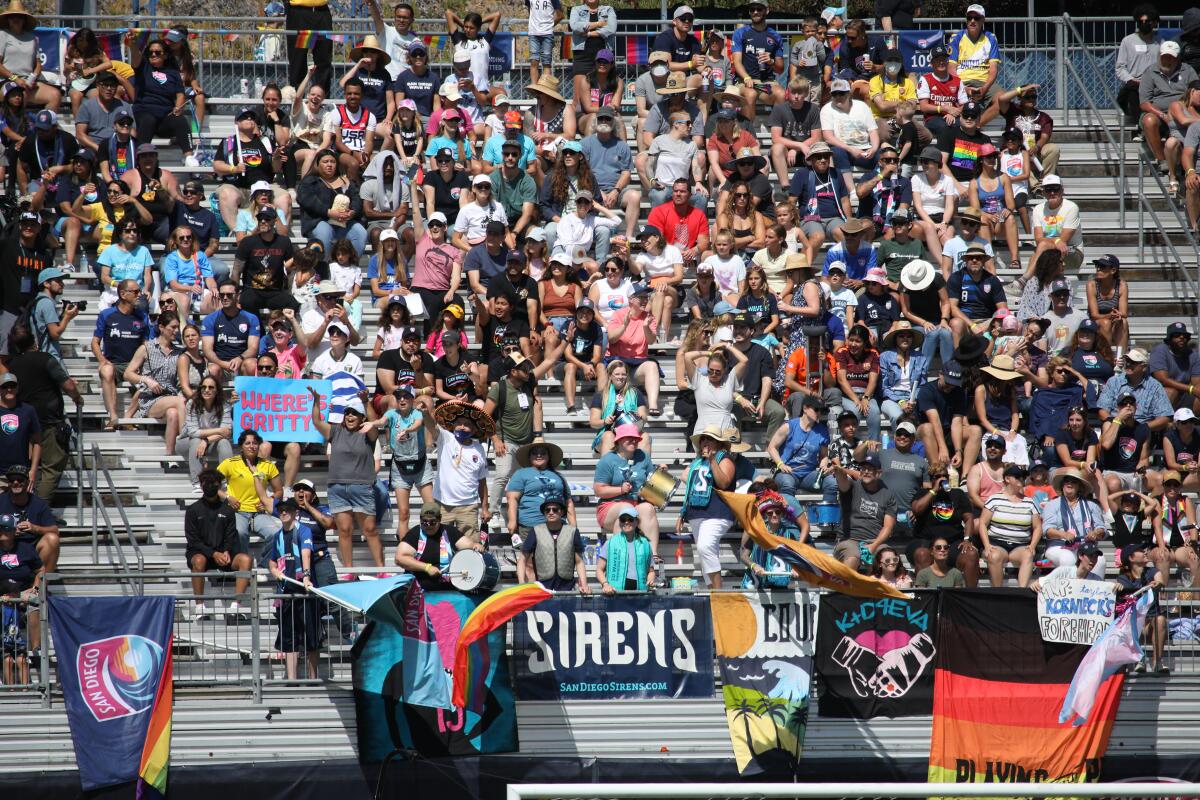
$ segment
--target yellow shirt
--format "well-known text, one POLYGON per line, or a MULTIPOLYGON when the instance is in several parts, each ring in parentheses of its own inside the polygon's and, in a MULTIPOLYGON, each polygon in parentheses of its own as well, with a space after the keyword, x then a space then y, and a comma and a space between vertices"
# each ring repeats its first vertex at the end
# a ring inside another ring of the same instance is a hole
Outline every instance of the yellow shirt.
POLYGON ((122 79, 129 80, 134 76, 135 72, 133 68, 126 62, 115 60, 111 60, 112 72, 122 79))
MULTIPOLYGON (((228 486, 227 493, 240 503, 239 512, 264 511, 254 487, 253 473, 240 454, 224 460, 218 465, 217 470, 226 479, 228 486)), ((263 477, 264 483, 268 485, 268 492, 270 482, 280 474, 273 462, 261 458, 255 466, 263 477)))
MULTIPOLYGON (((915 83, 911 77, 906 76, 902 83, 884 82, 884 75, 875 75, 869 82, 868 94, 871 99, 882 93, 884 100, 893 103, 905 100, 916 102, 917 96, 915 83)), ((880 112, 872 101, 871 108, 874 118, 894 118, 894 111, 880 112)))
POLYGON ((319 8, 328 6, 328 0, 289 0, 288 5, 296 7, 319 8))

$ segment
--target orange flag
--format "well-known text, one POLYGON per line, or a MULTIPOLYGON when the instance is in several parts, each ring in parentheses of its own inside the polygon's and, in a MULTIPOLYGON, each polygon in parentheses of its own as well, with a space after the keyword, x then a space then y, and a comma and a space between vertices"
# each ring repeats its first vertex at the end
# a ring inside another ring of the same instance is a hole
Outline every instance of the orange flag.
POLYGON ((907 600, 907 595, 878 579, 860 574, 833 558, 806 544, 770 533, 757 507, 755 495, 718 490, 721 497, 731 508, 742 528, 754 542, 798 571, 800 579, 812 585, 859 597, 872 598, 892 597, 907 600))

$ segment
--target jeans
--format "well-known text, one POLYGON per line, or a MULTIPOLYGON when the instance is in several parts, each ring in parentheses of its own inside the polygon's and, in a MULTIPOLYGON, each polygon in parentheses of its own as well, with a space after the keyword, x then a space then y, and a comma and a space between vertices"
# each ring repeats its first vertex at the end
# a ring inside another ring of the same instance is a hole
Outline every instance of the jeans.
POLYGON ((193 484, 198 482, 199 475, 207 462, 215 466, 223 460, 232 456, 232 446, 229 440, 221 439, 214 444, 210 443, 206 450, 203 460, 197 454, 202 439, 180 436, 177 442, 177 452, 186 452, 189 476, 193 484))
POLYGON ((214 279, 218 284, 223 280, 230 276, 230 267, 222 260, 214 257, 208 260, 212 269, 214 279))
POLYGON ((536 61, 543 66, 549 68, 553 63, 553 57, 555 36, 551 34, 549 35, 531 35, 528 37, 529 49, 529 61, 536 61))
MULTIPOLYGON (((870 397, 866 420, 868 431, 867 436, 868 440, 878 441, 880 436, 880 409, 877 400, 870 397)), ((858 405, 859 398, 856 394, 853 398, 846 396, 843 391, 840 403, 843 409, 852 413, 862 422, 862 412, 858 405)))
POLYGON ((844 175, 848 174, 853 166, 865 170, 869 170, 874 168, 877 158, 877 154, 867 158, 857 154, 853 154, 847 150, 837 147, 832 147, 833 159, 835 167, 844 175))
MULTIPOLYGON (((671 201, 672 197, 672 186, 667 186, 663 188, 651 188, 648 193, 651 208, 665 203, 671 201)), ((699 192, 694 192, 688 202, 693 206, 703 211, 707 208, 709 197, 699 192)))
POLYGON ((259 539, 264 541, 273 536, 281 529, 282 525, 279 519, 264 512, 249 512, 237 511, 235 515, 235 522, 239 536, 241 551, 256 559, 256 554, 250 550, 250 535, 252 531, 259 539))
MULTIPOLYGON (((794 496, 801 490, 811 490, 817 487, 817 482, 818 471, 814 470, 804 473, 797 473, 789 474, 780 472, 775 475, 775 483, 781 493, 794 496)), ((830 474, 826 474, 819 479, 819 486, 823 494, 822 501, 826 503, 836 503, 838 499, 838 490, 836 478, 830 474)))
POLYGON ((320 240, 325 247, 327 253, 331 251, 332 243, 344 239, 350 239, 360 257, 365 251, 368 237, 366 229, 359 222, 353 222, 345 226, 333 226, 327 221, 321 221, 310 231, 308 238, 314 238, 320 240))
POLYGON ((922 352, 931 361, 935 353, 939 353, 942 364, 949 362, 953 355, 953 339, 952 332, 947 328, 939 326, 932 331, 925 331, 925 337, 922 347, 922 352))
POLYGON ((904 412, 900 404, 890 399, 885 399, 882 403, 880 408, 883 416, 887 417, 893 430, 904 412))

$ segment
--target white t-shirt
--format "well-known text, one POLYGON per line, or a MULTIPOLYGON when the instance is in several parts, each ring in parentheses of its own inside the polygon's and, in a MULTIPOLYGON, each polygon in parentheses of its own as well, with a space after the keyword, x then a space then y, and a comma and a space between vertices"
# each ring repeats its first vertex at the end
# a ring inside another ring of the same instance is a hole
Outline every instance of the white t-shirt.
POLYGON ((418 37, 412 32, 402 35, 398 33, 394 25, 384 23, 383 49, 390 55, 391 59, 386 68, 393 80, 397 78, 401 72, 408 68, 408 45, 418 37))
POLYGON ((643 275, 647 279, 662 277, 670 277, 674 275, 675 266, 683 264, 682 252, 675 245, 666 245, 661 253, 655 256, 642 252, 636 258, 635 262, 639 267, 643 275))
POLYGON ((962 256, 968 244, 975 243, 982 244, 989 258, 994 258, 994 251, 991 243, 978 236, 969 242, 963 239, 960 234, 951 238, 942 248, 942 257, 951 259, 951 272, 956 272, 964 268, 962 256))
POLYGON ((735 293, 739 291, 739 286, 746 278, 747 272, 744 260, 735 253, 728 260, 723 260, 718 254, 714 253, 705 260, 703 264, 712 267, 714 279, 720 292, 725 293, 735 293))
POLYGON ((821 129, 833 132, 834 136, 850 147, 865 148, 870 146, 870 133, 877 130, 877 124, 868 105, 860 100, 852 100, 849 111, 844 112, 836 108, 832 102, 826 104, 820 111, 821 129))
POLYGON ((857 296, 853 290, 845 286, 835 291, 830 288, 827 284, 822 284, 827 292, 829 300, 829 306, 833 313, 840 316, 844 319, 848 316, 852 321, 854 317, 854 312, 846 313, 848 307, 856 307, 858 304, 857 296))
POLYGON ((627 307, 629 298, 633 292, 633 284, 629 278, 625 278, 616 288, 611 287, 607 279, 601 279, 594 284, 599 292, 596 302, 596 310, 603 322, 604 326, 608 326, 616 312, 627 307))
POLYGON ((361 286, 362 272, 360 268, 353 265, 343 266, 335 261, 329 263, 330 280, 336 284, 344 292, 348 294, 357 286, 361 286))
MULTIPOLYGON (((314 306, 302 312, 300 321, 302 330, 307 334, 311 334, 320 328, 325 318, 324 313, 314 306)), ((313 363, 318 358, 329 350, 330 346, 328 330, 326 330, 322 340, 317 346, 308 348, 309 363, 313 363)))
POLYGON ((322 380, 337 372, 345 372, 361 379, 363 374, 363 367, 361 359, 354 352, 347 351, 343 359, 339 361, 334 358, 331 349, 327 349, 319 357, 310 362, 309 370, 315 379, 322 380))
POLYGON ((1068 242, 1069 247, 1082 247, 1081 225, 1078 206, 1071 200, 1064 198, 1058 209, 1049 209, 1046 201, 1035 206, 1032 215, 1032 224, 1034 228, 1041 227, 1045 236, 1052 239, 1060 237, 1062 229, 1073 229, 1074 231, 1068 242))
POLYGON ((477 441, 461 446, 450 432, 439 428, 437 444, 437 470, 434 483, 434 498, 447 506, 460 506, 480 503, 479 482, 487 479, 488 469, 486 453, 482 445, 477 441))
POLYGON ((461 209, 454 223, 454 231, 462 231, 468 242, 472 244, 477 244, 485 239, 487 225, 490 221, 497 220, 507 225, 508 222, 506 212, 501 204, 493 202, 487 207, 480 206, 477 202, 472 202, 461 209))
POLYGON ((555 250, 564 251, 573 258, 577 248, 582 248, 586 251, 591 251, 594 243, 594 231, 596 223, 596 217, 595 213, 590 213, 584 218, 580 218, 577 213, 572 212, 563 214, 556 226, 556 233, 555 250))
POLYGON ((924 172, 916 172, 910 179, 913 194, 921 198, 923 210, 930 215, 944 212, 946 196, 955 197, 959 196, 956 184, 951 178, 939 172, 939 180, 931 186, 926 178, 924 172))
POLYGON ((554 32, 555 18, 555 9, 561 7, 560 3, 550 0, 526 0, 526 4, 529 10, 528 23, 528 35, 533 36, 545 36, 550 35, 554 32))
POLYGON ((484 36, 480 36, 474 40, 464 39, 457 43, 454 47, 468 50, 471 55, 471 62, 470 72, 477 89, 481 91, 486 91, 488 87, 488 66, 490 50, 490 45, 484 36))

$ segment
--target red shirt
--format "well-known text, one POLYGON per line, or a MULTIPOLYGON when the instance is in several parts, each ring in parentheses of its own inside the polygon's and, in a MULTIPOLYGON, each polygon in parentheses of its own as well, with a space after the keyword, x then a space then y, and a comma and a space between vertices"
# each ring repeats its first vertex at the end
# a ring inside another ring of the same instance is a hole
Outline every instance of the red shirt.
POLYGON ((753 148, 757 143, 756 137, 748 131, 738 126, 733 142, 727 142, 715 133, 706 141, 706 149, 718 151, 718 165, 727 179, 732 176, 733 169, 725 169, 722 165, 734 159, 736 153, 743 148, 753 148))
POLYGON ((686 205, 686 215, 681 217, 676 211, 674 203, 669 201, 652 209, 647 220, 648 224, 657 228, 662 232, 667 244, 673 244, 681 250, 689 249, 695 246, 700 235, 708 233, 708 223, 705 213, 691 205, 686 205))
POLYGON ((864 349, 858 359, 853 356, 847 346, 842 346, 836 351, 835 356, 839 371, 844 371, 848 382, 852 388, 866 390, 871 372, 878 373, 879 369, 879 360, 878 353, 872 349, 864 349))
POLYGON ((938 79, 934 73, 930 72, 920 76, 918 87, 918 99, 927 99, 936 104, 959 106, 959 95, 961 84, 961 79, 954 75, 948 75, 945 80, 938 79))
POLYGON ((609 336, 608 355, 624 359, 644 359, 648 357, 647 330, 644 323, 646 319, 652 319, 647 311, 642 318, 634 319, 619 338, 614 338, 612 332, 620 328, 631 313, 631 309, 627 307, 619 310, 614 313, 608 326, 609 336))

